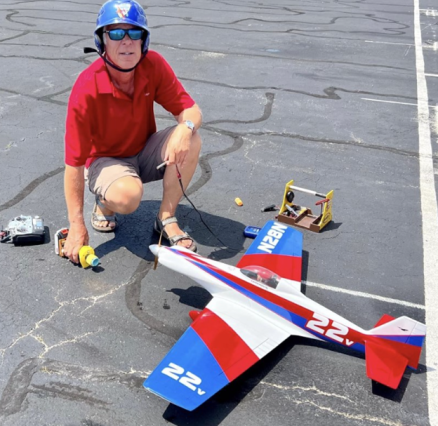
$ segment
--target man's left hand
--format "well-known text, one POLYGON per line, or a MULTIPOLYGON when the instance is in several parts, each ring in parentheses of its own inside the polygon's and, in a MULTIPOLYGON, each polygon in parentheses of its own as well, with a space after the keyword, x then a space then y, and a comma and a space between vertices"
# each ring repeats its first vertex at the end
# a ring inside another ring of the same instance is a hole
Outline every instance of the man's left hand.
POLYGON ((185 123, 179 123, 176 127, 169 139, 166 149, 164 159, 167 163, 167 165, 171 165, 176 164, 181 170, 184 166, 186 161, 187 155, 190 149, 192 133, 191 129, 187 127, 185 123))

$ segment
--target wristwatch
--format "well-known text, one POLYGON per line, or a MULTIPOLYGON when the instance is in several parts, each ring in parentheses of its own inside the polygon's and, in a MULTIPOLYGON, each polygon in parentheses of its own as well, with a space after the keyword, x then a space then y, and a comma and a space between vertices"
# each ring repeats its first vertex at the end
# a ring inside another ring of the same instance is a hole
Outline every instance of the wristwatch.
POLYGON ((184 124, 192 131, 192 135, 195 131, 195 126, 193 122, 189 120, 185 120, 187 121, 184 121, 184 124))

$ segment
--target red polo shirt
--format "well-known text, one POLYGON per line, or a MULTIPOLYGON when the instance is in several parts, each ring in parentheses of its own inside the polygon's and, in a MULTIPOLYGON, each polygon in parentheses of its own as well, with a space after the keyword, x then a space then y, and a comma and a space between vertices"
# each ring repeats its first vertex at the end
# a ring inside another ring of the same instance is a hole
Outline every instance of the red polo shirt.
POLYGON ((153 107, 154 101, 161 105, 172 114, 177 116, 185 109, 192 107, 195 103, 178 80, 170 66, 161 55, 154 51, 149 51, 135 71, 135 84, 134 99, 130 98, 114 86, 110 79, 104 62, 100 57, 80 74, 73 87, 69 99, 66 122, 65 145, 65 164, 76 167, 84 165, 89 166, 94 159, 101 157, 127 157, 135 155, 143 148, 148 137, 156 131, 156 125, 153 107))

